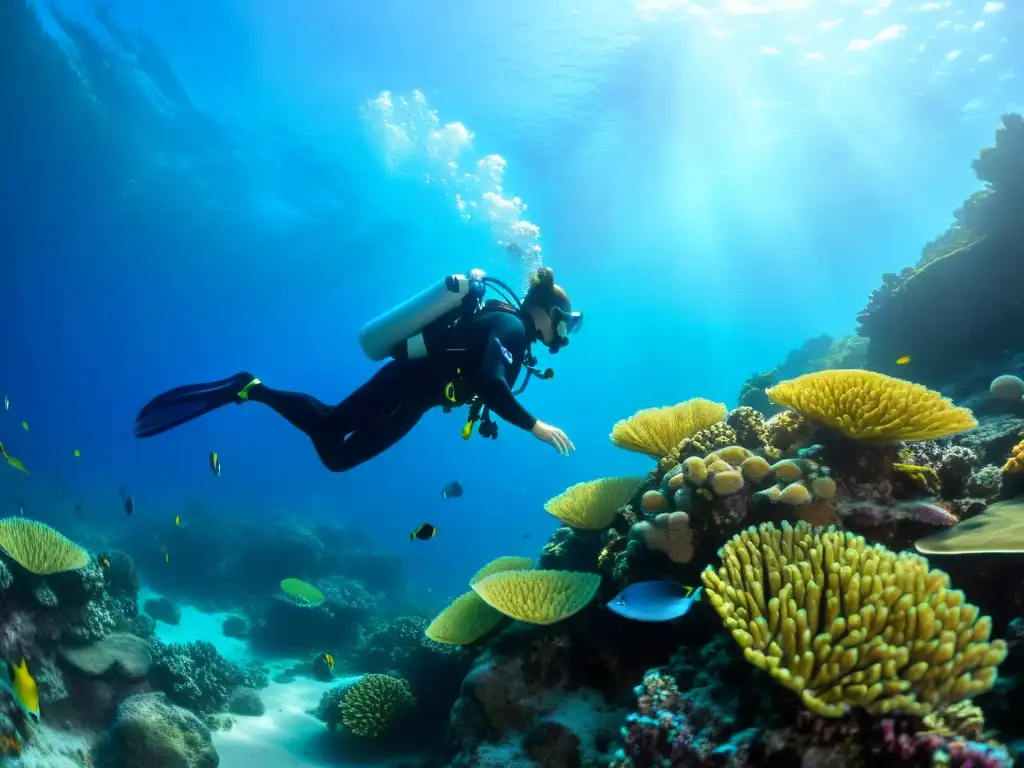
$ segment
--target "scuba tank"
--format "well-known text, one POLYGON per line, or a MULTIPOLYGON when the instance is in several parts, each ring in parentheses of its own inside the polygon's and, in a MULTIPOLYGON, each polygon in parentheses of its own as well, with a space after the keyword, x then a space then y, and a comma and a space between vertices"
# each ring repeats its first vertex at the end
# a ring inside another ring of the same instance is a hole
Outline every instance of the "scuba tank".
POLYGON ((390 356, 397 359, 425 357, 428 353, 430 328, 448 326, 454 317, 463 313, 476 311, 485 292, 484 271, 473 269, 468 276, 460 274, 449 275, 401 304, 368 322, 359 333, 359 342, 365 354, 373 361, 380 361, 390 356))

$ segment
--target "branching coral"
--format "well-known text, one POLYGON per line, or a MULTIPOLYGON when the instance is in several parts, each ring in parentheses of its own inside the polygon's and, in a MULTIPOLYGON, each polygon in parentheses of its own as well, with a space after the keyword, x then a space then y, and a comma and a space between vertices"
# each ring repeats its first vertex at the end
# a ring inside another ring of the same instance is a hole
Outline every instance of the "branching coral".
POLYGON ((414 701, 407 682, 404 679, 382 674, 369 674, 364 676, 345 692, 340 704, 341 721, 351 732, 359 736, 373 738, 380 736, 390 727, 401 714, 413 706, 414 701))
POLYGON ((934 439, 973 429, 978 425, 969 409, 956 407, 939 393, 917 384, 866 370, 829 370, 804 375, 772 387, 767 393, 771 399, 823 424, 837 429, 850 439, 904 441, 934 439))
POLYGON ((584 530, 601 530, 608 527, 612 522, 618 509, 627 502, 642 480, 638 477, 606 478, 575 484, 562 493, 545 503, 544 508, 550 514, 571 527, 584 530))
POLYGON ((700 398, 695 398, 670 407, 644 409, 627 419, 617 422, 613 427, 610 437, 613 444, 624 449, 645 454, 657 460, 667 456, 683 441, 724 418, 727 412, 725 405, 700 398))
POLYGON ((1009 473, 1020 473, 1024 472, 1024 439, 1022 441, 1014 445, 1011 449, 1007 459, 1002 468, 1003 471, 1009 473))
POLYGON ((1007 653, 1002 640, 989 641, 992 622, 950 587, 946 573, 928 568, 927 560, 911 554, 897 554, 851 534, 816 529, 801 522, 794 527, 783 523, 781 530, 768 523, 734 537, 722 550, 722 568, 704 570, 703 579, 710 601, 750 661, 799 695, 807 708, 824 717, 838 717, 856 706, 877 714, 895 712, 920 716, 991 688, 997 667, 1007 653))

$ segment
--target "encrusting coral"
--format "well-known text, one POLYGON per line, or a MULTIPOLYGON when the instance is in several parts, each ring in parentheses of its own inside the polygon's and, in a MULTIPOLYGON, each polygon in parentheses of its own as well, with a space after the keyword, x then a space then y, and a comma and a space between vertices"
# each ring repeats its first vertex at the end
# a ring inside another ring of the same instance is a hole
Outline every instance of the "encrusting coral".
POLYGON ((657 460, 661 459, 671 453, 684 439, 689 438, 723 419, 727 412, 726 405, 701 398, 695 398, 669 407, 643 409, 625 420, 621 420, 614 425, 610 437, 613 444, 624 449, 645 454, 657 460))
POLYGON ((826 370, 801 376, 781 383, 766 391, 772 401, 791 408, 806 417, 839 430, 847 437, 859 440, 909 441, 934 439, 974 429, 978 423, 967 408, 956 407, 939 393, 917 384, 866 370, 826 370))
POLYGON ((618 509, 628 501, 642 479, 638 477, 618 477, 601 479, 575 484, 559 495, 549 500, 544 506, 547 512, 565 524, 577 529, 586 530, 601 530, 608 527, 612 522, 618 509))
POLYGON ((404 679, 388 675, 378 674, 367 674, 346 690, 339 706, 341 714, 341 722, 353 733, 361 737, 374 738, 386 732, 399 716, 412 707, 415 703, 408 684, 404 679))
POLYGON ((783 523, 781 529, 767 523, 736 536, 721 550, 722 565, 717 571, 709 566, 702 575, 709 599, 749 661, 798 694, 806 708, 823 717, 840 717, 856 706, 874 714, 898 713, 921 716, 992 688, 997 668, 1007 653, 1003 640, 989 641, 991 622, 958 591, 950 590, 948 576, 917 555, 893 552, 851 534, 783 523))
POLYGON ((88 552, 54 529, 43 523, 22 517, 11 517, 0 520, 0 547, 9 557, 27 570, 38 575, 46 575, 83 568, 90 560, 88 552))

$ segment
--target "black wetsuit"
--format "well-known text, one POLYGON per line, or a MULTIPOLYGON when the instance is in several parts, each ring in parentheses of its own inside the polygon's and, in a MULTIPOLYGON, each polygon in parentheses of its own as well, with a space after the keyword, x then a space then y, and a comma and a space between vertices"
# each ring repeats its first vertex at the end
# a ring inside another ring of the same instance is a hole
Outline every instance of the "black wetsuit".
POLYGON ((525 430, 531 430, 537 420, 519 404, 511 390, 523 366, 534 331, 531 319, 503 310, 485 310, 466 318, 451 330, 444 346, 446 351, 423 359, 389 361, 369 380, 336 406, 331 407, 308 395, 278 390, 259 384, 249 391, 249 400, 266 404, 310 437, 324 465, 333 472, 346 471, 376 456, 402 439, 432 407, 446 405, 445 387, 457 378, 462 401, 474 394, 500 418, 525 430))

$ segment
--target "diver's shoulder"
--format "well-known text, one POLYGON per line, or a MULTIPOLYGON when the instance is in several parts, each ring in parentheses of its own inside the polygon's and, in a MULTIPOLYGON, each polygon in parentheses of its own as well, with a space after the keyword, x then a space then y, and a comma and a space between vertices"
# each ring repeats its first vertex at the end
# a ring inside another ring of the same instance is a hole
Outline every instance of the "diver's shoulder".
POLYGON ((474 315, 474 321, 483 327, 507 333, 519 333, 525 337, 526 331, 522 318, 516 313, 501 309, 486 309, 474 315))

